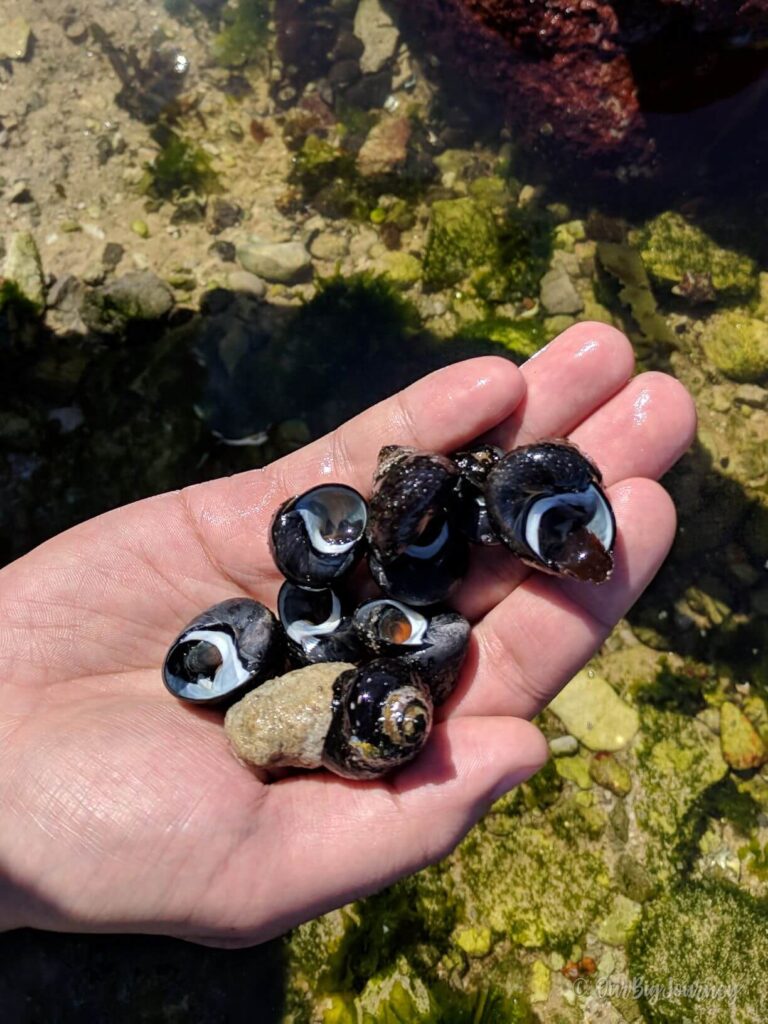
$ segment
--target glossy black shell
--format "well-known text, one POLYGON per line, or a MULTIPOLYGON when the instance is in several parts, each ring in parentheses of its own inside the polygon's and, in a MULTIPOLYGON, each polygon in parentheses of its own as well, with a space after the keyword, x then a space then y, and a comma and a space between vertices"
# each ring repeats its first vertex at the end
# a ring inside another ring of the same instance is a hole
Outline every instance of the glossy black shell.
POLYGON ((369 554, 369 568, 375 581, 388 596, 410 605, 425 606, 444 602, 455 591, 467 570, 469 554, 467 538, 447 519, 440 523, 433 521, 433 528, 440 526, 439 536, 444 538, 438 549, 427 558, 418 557, 413 547, 386 564, 382 563, 373 550, 369 554))
POLYGON ((368 526, 366 532, 369 544, 377 562, 386 565, 390 564, 410 546, 418 542, 434 519, 441 520, 447 513, 458 474, 456 466, 445 456, 389 446, 380 451, 373 493, 369 502, 368 526))
POLYGON ((325 742, 322 759, 323 765, 337 774, 350 779, 374 779, 409 761, 422 749, 432 729, 433 703, 427 686, 401 662, 391 659, 378 659, 363 667, 341 673, 334 685, 331 723, 325 742))
POLYGON ((435 705, 445 701, 455 686, 468 649, 471 625, 460 614, 449 611, 422 612, 388 599, 377 599, 360 604, 353 616, 353 624, 369 654, 398 659, 414 671, 428 685, 435 705))
POLYGON ((187 702, 211 705, 233 701, 266 680, 280 673, 285 660, 285 641, 282 628, 272 612, 259 602, 245 598, 232 598, 212 606, 190 622, 172 643, 166 656, 162 671, 165 686, 175 696, 187 702))
POLYGON ((504 456, 489 473, 485 485, 487 508, 493 526, 506 545, 527 563, 550 573, 600 583, 609 577, 613 565, 612 553, 615 541, 615 517, 601 485, 601 475, 595 464, 574 445, 565 441, 545 441, 515 449, 504 456), (526 538, 526 529, 532 510, 540 500, 561 496, 563 500, 546 513, 542 521, 541 553, 534 550, 526 538), (588 513, 579 507, 579 498, 599 503, 608 536, 599 542, 586 528, 588 513), (567 545, 577 545, 579 550, 569 550, 567 545), (570 504, 567 496, 576 496, 576 500, 570 504))
POLYGON ((270 529, 270 548, 277 568, 291 582, 310 589, 321 589, 334 585, 353 570, 364 552, 367 509, 365 501, 355 489, 340 484, 327 484, 313 488, 284 502, 274 515, 270 529), (319 533, 314 537, 307 524, 309 515, 316 524, 323 520, 327 531, 322 549, 318 547, 319 533), (340 520, 336 514, 340 508, 349 512, 340 520), (338 506, 333 514, 327 515, 327 511, 334 503, 338 506))
POLYGON ((460 476, 455 488, 456 498, 455 521, 459 528, 472 542, 488 546, 502 543, 491 522, 487 509, 484 487, 489 472, 503 456, 503 450, 491 444, 482 444, 453 454, 452 459, 459 470, 460 476))
POLYGON ((353 627, 350 616, 345 613, 341 599, 332 589, 308 590, 286 581, 279 592, 277 605, 280 622, 285 632, 289 655, 293 664, 299 666, 323 662, 351 662, 356 664, 363 659, 363 648, 357 632, 353 627))

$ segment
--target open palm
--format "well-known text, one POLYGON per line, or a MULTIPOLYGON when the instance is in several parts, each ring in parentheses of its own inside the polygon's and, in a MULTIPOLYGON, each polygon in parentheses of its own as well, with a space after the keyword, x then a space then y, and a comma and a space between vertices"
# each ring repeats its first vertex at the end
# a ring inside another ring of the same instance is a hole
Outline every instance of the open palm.
POLYGON ((50 929, 159 932, 221 945, 244 945, 270 937, 298 922, 383 885, 446 854, 496 797, 537 770, 547 756, 546 743, 529 720, 588 658, 652 578, 671 544, 676 520, 668 495, 654 482, 690 444, 695 418, 691 401, 677 381, 657 373, 632 379, 632 351, 624 336, 602 324, 575 325, 521 369, 492 356, 457 364, 431 375, 306 448, 264 469, 152 498, 107 514, 55 538, 0 572, 0 632, 4 657, 0 711, 0 926, 31 925, 50 929), (230 754, 218 712, 181 706, 160 684, 160 665, 170 640, 196 612, 227 597, 248 594, 274 607, 280 579, 267 550, 267 527, 274 508, 288 496, 323 481, 343 481, 367 493, 378 449, 388 442, 447 452, 484 433, 506 448, 545 436, 571 436, 602 468, 619 524, 615 574, 602 588, 563 582, 531 572, 499 549, 478 551, 455 605, 475 624, 471 650, 458 690, 445 708, 423 755, 389 780, 356 784, 322 773, 295 775, 265 786, 230 754))

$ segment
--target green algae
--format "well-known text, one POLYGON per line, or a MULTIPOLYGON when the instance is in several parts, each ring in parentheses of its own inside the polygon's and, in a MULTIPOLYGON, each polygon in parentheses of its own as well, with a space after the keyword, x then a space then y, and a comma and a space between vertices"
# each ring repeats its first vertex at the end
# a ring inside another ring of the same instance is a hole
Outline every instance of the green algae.
POLYGON ((648 275, 637 250, 624 243, 602 241, 597 244, 597 257, 601 266, 619 285, 618 302, 627 308, 638 328, 647 340, 655 343, 672 344, 674 340, 672 333, 663 316, 658 310, 656 298, 652 290, 648 275))
POLYGON ((663 1024, 685 1020, 693 1024, 720 1024, 726 1020, 735 1024, 760 1024, 765 1018, 764 964, 768 953, 768 905, 725 883, 692 882, 664 893, 647 905, 629 944, 630 970, 646 1020, 651 1024, 663 1024))
POLYGON ((265 46, 269 37, 268 25, 271 12, 271 0, 238 0, 236 7, 226 7, 221 16, 226 25, 211 42, 211 54, 214 61, 224 68, 238 68, 250 63, 263 59, 265 46))
POLYGON ((436 289, 444 288, 457 283, 467 276, 470 271, 480 267, 496 265, 500 257, 500 252, 496 225, 492 215, 485 205, 470 198, 435 200, 431 206, 429 231, 424 258, 424 278, 426 286, 436 289))
POLYGON ((726 300, 750 298, 757 289, 757 269, 753 260, 745 255, 719 245, 701 229, 673 210, 658 215, 638 231, 630 235, 630 240, 637 248, 644 267, 656 284, 670 289, 683 287, 686 278, 698 275, 706 277, 717 297, 726 300))
POLYGON ((219 189, 218 177, 206 152, 163 124, 153 134, 160 147, 158 154, 148 167, 139 188, 148 195, 160 199, 171 199, 186 189, 202 195, 219 189))
POLYGON ((499 316, 488 316, 468 324, 460 330, 459 337, 466 341, 486 341, 503 347, 517 363, 524 362, 542 348, 550 340, 541 320, 533 317, 516 319, 511 319, 499 316))
POLYGON ((702 348, 706 356, 721 373, 734 380, 742 382, 758 381, 768 375, 768 323, 753 316, 746 309, 733 309, 715 314, 705 323, 701 338, 702 348))

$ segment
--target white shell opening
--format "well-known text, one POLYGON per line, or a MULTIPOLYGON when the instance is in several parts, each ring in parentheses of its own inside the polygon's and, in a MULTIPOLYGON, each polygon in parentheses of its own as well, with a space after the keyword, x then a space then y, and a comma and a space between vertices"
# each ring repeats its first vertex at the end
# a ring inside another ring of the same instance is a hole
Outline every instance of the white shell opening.
POLYGON ((194 630, 179 637, 179 643, 187 643, 195 641, 203 641, 216 646, 223 660, 212 678, 202 676, 196 681, 187 682, 178 689, 179 696, 194 698, 213 697, 218 694, 223 694, 248 681, 251 675, 242 664, 237 654, 235 642, 230 635, 218 630, 194 630))
POLYGON ((424 546, 416 544, 410 545, 405 549, 405 554, 411 557, 427 560, 438 553, 448 540, 449 532, 448 522, 444 522, 438 535, 434 540, 424 546))
POLYGON ((593 485, 583 492, 563 493, 540 499, 533 504, 529 510, 525 526, 525 542, 538 557, 543 558, 541 547, 541 529, 544 516, 552 509, 566 505, 587 513, 591 516, 585 525, 587 530, 595 536, 607 552, 613 546, 615 530, 613 516, 606 500, 597 488, 593 485))
POLYGON ((367 521, 367 511, 365 503, 355 491, 350 488, 327 485, 308 492, 296 503, 295 510, 301 516, 313 549, 322 554, 337 555, 346 553, 358 542, 364 533, 367 521))
POLYGON ((337 595, 331 591, 331 608, 328 616, 322 623, 314 623, 307 619, 298 619, 291 622, 287 614, 286 603, 287 599, 286 592, 282 592, 279 599, 279 616, 288 636, 308 653, 312 652, 322 637, 332 633, 338 628, 342 619, 341 603, 337 595))

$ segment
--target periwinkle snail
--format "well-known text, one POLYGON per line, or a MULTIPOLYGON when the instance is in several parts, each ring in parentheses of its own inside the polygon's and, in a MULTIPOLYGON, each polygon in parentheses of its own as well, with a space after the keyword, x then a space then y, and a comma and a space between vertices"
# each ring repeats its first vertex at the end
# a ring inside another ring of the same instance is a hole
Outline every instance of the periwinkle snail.
POLYGON ((469 545, 503 544, 526 564, 549 574, 601 584, 612 573, 617 524, 596 465, 569 441, 547 440, 504 452, 480 441, 450 457, 396 446, 382 447, 369 502, 350 486, 327 482, 283 503, 273 517, 268 537, 275 564, 285 578, 277 600, 278 619, 260 603, 244 597, 219 603, 188 624, 169 649, 162 674, 169 691, 186 702, 229 705, 224 726, 237 758, 258 768, 324 768, 349 779, 376 779, 414 758, 432 730, 433 706, 445 702, 455 687, 470 643, 470 624, 460 615, 441 604, 455 591, 467 569, 469 545), (356 604, 353 573, 367 553, 369 570, 382 593, 356 604))

